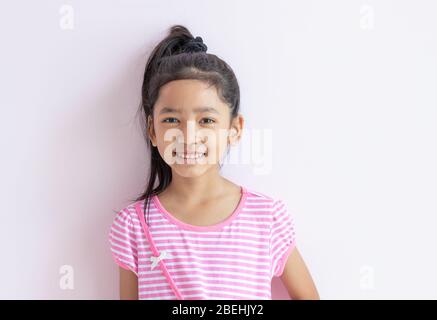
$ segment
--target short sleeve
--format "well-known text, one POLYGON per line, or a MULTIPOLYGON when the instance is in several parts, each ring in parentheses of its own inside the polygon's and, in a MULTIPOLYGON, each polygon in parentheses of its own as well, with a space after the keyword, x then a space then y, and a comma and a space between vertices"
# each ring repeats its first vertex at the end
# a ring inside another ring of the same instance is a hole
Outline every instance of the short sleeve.
POLYGON ((273 276, 280 277, 282 274, 286 263, 289 256, 294 249, 296 240, 294 218, 284 202, 280 199, 274 201, 272 208, 272 220, 270 240, 270 256, 273 276))
POLYGON ((109 241, 111 253, 113 258, 118 265, 123 268, 131 271, 138 275, 138 258, 137 239, 133 223, 129 212, 126 208, 117 213, 112 223, 109 234, 109 241))

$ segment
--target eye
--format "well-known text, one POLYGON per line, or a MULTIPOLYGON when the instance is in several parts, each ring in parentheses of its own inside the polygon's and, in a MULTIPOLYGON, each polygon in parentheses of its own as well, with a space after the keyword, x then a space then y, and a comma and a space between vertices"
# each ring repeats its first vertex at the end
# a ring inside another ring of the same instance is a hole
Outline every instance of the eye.
POLYGON ((210 118, 203 118, 202 121, 204 120, 207 121, 203 123, 207 124, 212 124, 216 122, 214 119, 210 118))
POLYGON ((165 118, 165 119, 161 121, 164 123, 175 123, 173 120, 179 121, 175 118, 165 118))

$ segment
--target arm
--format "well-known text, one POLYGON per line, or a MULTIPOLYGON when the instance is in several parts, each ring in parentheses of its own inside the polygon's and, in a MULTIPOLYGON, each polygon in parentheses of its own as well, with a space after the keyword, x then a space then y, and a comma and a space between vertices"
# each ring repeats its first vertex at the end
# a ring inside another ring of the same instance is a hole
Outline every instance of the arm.
POLYGON ((288 292, 291 299, 314 300, 319 300, 320 298, 317 290, 310 274, 297 248, 294 248, 289 256, 284 268, 282 275, 280 277, 282 281, 288 292))
POLYGON ((135 273, 129 270, 127 270, 121 267, 119 267, 120 273, 120 299, 123 300, 138 300, 138 281, 137 277, 135 273))

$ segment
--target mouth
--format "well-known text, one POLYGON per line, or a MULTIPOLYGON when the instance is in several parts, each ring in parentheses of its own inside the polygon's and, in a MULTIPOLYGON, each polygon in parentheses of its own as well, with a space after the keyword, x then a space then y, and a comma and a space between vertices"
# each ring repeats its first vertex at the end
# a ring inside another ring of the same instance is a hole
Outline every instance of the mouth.
POLYGON ((204 158, 207 156, 207 152, 204 153, 200 152, 193 152, 189 153, 179 152, 173 151, 172 153, 173 157, 176 157, 177 159, 184 160, 196 160, 204 158))

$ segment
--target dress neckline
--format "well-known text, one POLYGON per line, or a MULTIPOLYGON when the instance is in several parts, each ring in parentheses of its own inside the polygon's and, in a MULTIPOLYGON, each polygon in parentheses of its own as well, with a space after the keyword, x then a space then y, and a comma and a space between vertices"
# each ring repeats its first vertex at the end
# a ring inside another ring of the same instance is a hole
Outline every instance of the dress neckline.
POLYGON ((241 195, 239 202, 237 206, 231 214, 224 220, 215 224, 203 226, 195 225, 184 222, 175 217, 175 216, 165 209, 160 200, 157 194, 152 196, 152 200, 155 205, 162 214, 169 220, 180 227, 187 230, 198 231, 208 231, 221 229, 223 227, 230 224, 238 215, 242 209, 246 201, 247 195, 247 191, 244 186, 240 186, 241 195))

